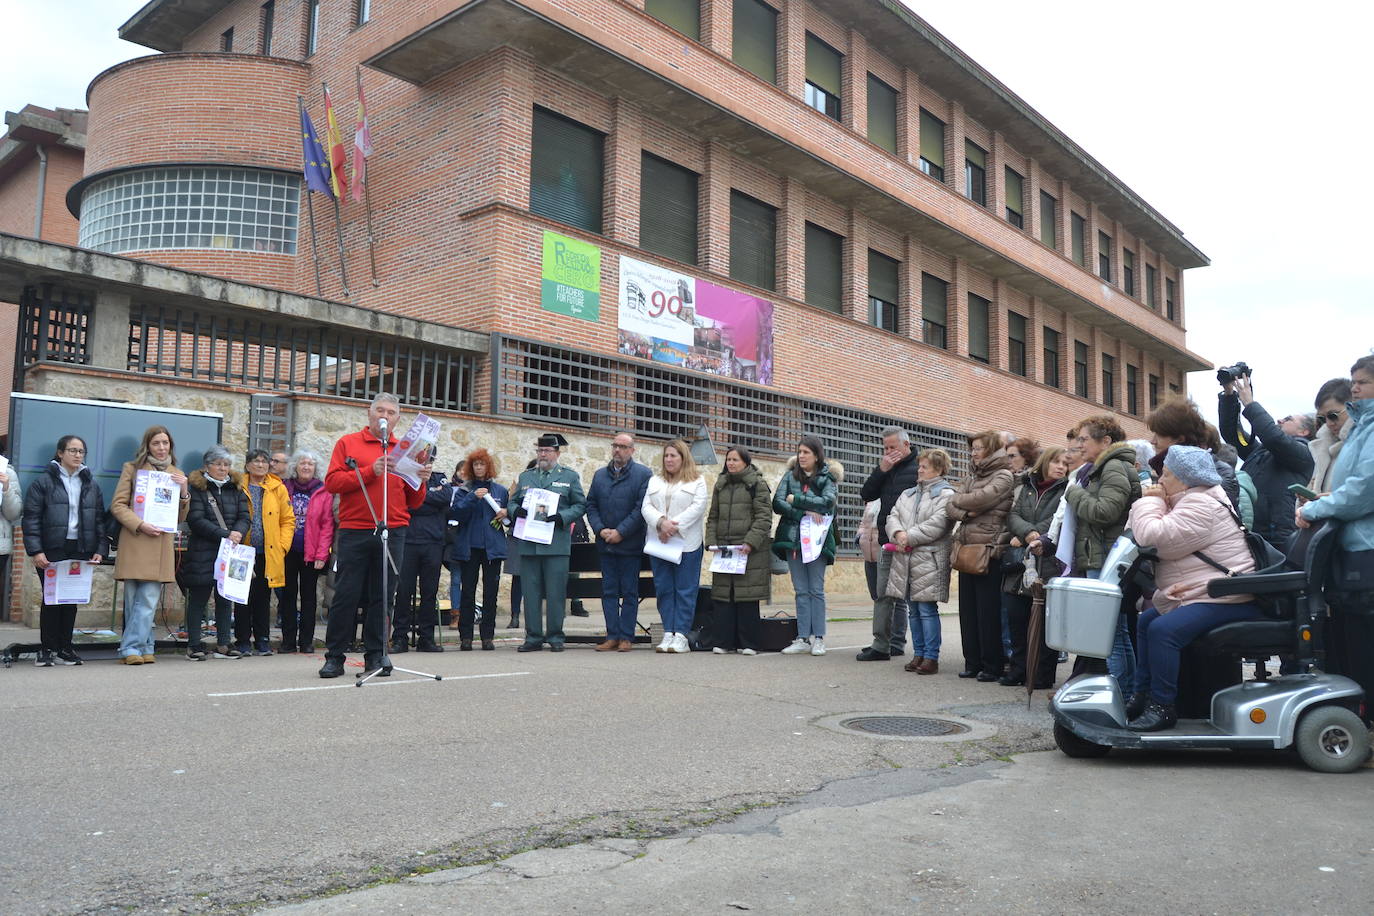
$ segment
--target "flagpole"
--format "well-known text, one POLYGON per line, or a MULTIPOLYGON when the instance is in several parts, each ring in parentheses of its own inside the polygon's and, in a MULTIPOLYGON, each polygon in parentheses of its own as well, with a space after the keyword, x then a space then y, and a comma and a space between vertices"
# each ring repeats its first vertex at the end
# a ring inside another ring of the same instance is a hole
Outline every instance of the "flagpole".
MULTIPOLYGON (((323 297, 322 284, 315 219, 313 209, 312 193, 306 180, 305 192, 311 237, 311 241, 317 297, 323 297)), ((298 112, 303 115, 304 111, 303 98, 298 93, 298 112)))
MULTIPOLYGON (((371 280, 373 287, 380 286, 377 274, 375 243, 375 236, 373 224, 373 214, 370 196, 370 183, 364 174, 362 182, 366 216, 370 260, 371 280)), ((358 97, 362 99, 361 65, 355 65, 355 73, 357 85, 358 97)), ((359 177, 355 175, 355 182, 359 177)))
POLYGON ((336 232, 339 250, 341 277, 343 288, 343 293, 346 298, 351 298, 346 271, 345 256, 345 251, 341 221, 341 209, 337 196, 333 198, 336 226, 336 232))

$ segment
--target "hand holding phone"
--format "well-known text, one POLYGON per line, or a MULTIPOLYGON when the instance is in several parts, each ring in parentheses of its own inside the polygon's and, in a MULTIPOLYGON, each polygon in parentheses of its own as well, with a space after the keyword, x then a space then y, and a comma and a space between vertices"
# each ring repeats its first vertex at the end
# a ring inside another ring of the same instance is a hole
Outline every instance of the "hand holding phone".
POLYGON ((1314 501, 1320 498, 1320 495, 1306 486, 1301 484, 1292 484, 1287 488, 1289 492, 1306 500, 1310 501, 1314 501))

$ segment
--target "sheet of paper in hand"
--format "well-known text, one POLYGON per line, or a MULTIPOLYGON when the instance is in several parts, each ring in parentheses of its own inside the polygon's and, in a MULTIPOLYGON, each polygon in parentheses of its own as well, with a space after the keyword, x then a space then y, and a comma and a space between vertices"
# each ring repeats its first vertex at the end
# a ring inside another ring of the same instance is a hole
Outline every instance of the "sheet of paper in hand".
POLYGON ((74 604, 84 604, 90 602, 91 594, 93 564, 77 560, 62 560, 48 566, 43 575, 43 603, 49 605, 74 604))
POLYGON ((164 532, 175 532, 177 528, 180 492, 178 486, 173 483, 169 472, 141 469, 136 472, 133 497, 135 513, 140 520, 164 532))
POLYGON ((250 545, 236 544, 228 548, 228 555, 223 574, 217 581, 217 592, 227 600, 241 604, 247 603, 255 563, 256 549, 250 545))
POLYGON ((683 538, 678 535, 670 537, 666 542, 659 539, 657 534, 650 532, 645 541, 644 552, 650 556, 658 558, 674 564, 680 564, 685 544, 683 538))
POLYGON ((513 533, 515 538, 542 544, 551 544, 554 534, 554 525, 551 520, 557 513, 559 493, 541 488, 531 488, 525 492, 522 503, 526 515, 517 520, 513 533))
POLYGON ((422 468, 431 462, 439 434, 439 422, 420 412, 416 416, 403 436, 398 439, 391 452, 391 456, 396 459, 395 473, 399 476, 413 489, 418 489, 425 481, 421 480, 422 468))
POLYGON ((803 563, 810 563, 816 560, 820 555, 830 528, 833 523, 833 516, 823 516, 819 523, 814 520, 812 514, 808 513, 802 519, 799 526, 799 534, 801 542, 801 555, 803 563))
POLYGON ((712 573, 745 574, 749 555, 740 550, 743 545, 730 545, 726 546, 714 546, 709 548, 715 553, 709 568, 712 573))

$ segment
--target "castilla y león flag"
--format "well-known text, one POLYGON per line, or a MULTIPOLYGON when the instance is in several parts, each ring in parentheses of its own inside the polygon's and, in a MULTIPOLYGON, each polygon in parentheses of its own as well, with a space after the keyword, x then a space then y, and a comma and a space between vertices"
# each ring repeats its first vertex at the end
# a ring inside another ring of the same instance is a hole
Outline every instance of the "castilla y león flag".
POLYGON ((357 113, 356 117, 353 156, 352 199, 356 201, 362 199, 366 177, 366 161, 373 153, 372 141, 360 71, 357 76, 357 113))

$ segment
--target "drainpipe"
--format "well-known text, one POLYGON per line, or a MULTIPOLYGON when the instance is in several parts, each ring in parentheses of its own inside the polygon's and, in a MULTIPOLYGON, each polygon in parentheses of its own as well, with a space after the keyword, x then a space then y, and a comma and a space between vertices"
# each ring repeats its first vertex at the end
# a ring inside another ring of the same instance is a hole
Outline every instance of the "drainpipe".
POLYGON ((35 149, 39 162, 38 182, 33 234, 35 238, 42 238, 44 202, 48 157, 42 145, 35 145, 35 149))

